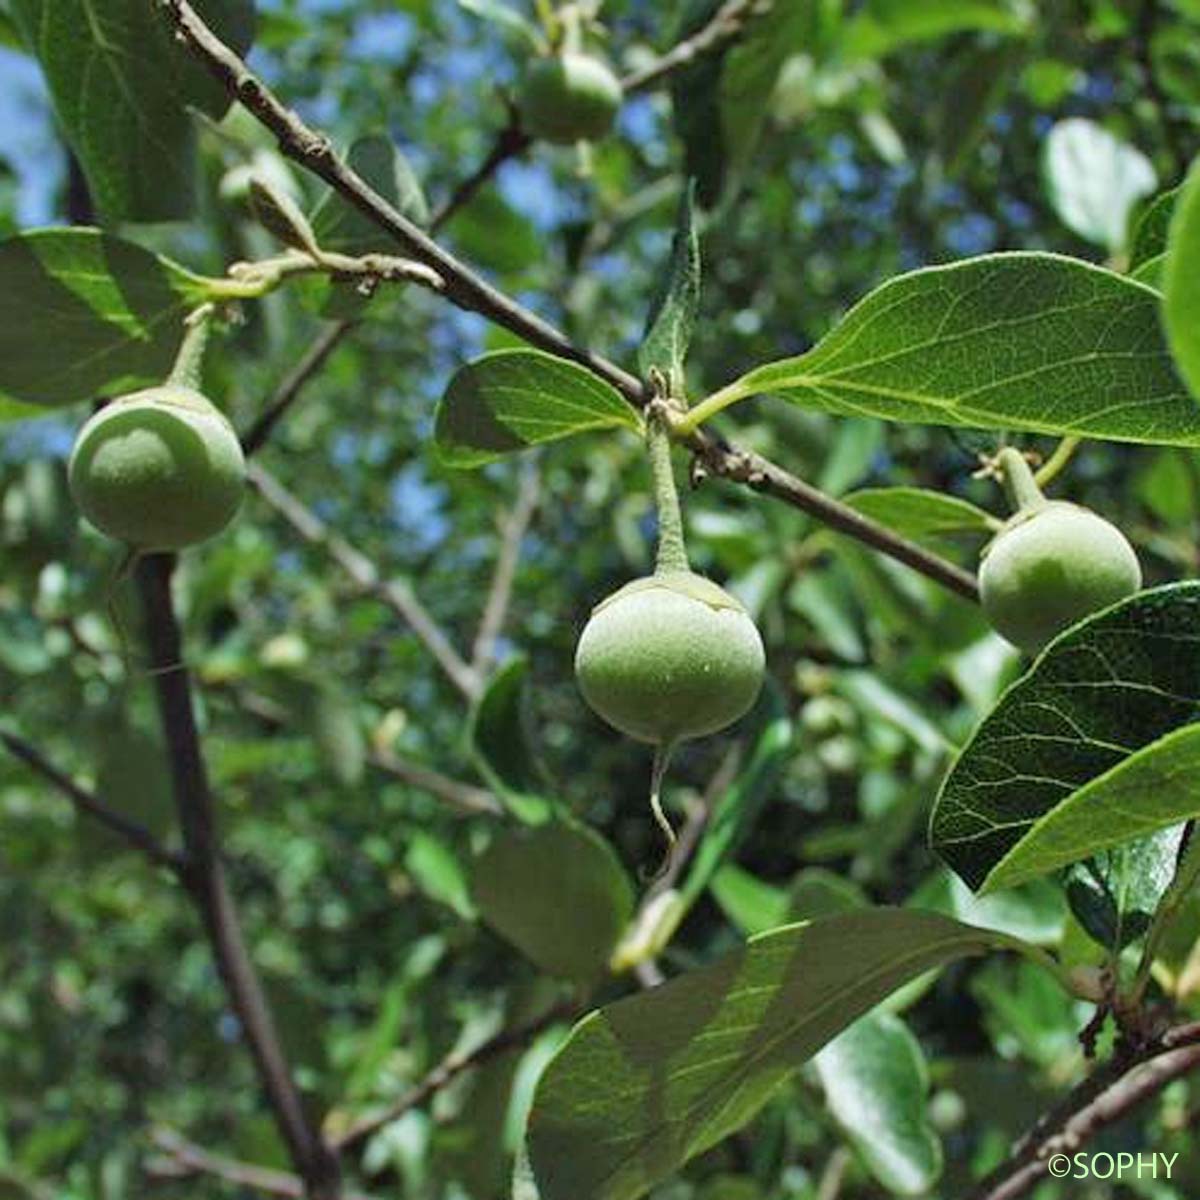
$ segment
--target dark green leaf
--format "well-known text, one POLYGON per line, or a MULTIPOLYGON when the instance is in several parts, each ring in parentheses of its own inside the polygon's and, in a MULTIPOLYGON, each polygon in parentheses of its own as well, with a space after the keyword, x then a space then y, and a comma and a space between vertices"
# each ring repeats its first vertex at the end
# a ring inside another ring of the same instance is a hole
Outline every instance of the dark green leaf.
POLYGON ((830 1111, 875 1178, 892 1193, 907 1196, 926 1194, 941 1175, 943 1159, 941 1140, 925 1116, 930 1078, 923 1049, 903 1021, 891 1014, 876 1012, 861 1018, 826 1046, 814 1059, 830 1111))
POLYGON ((609 958, 633 912, 633 891, 626 874, 611 847, 602 837, 586 827, 557 821, 532 828, 500 833, 472 868, 471 894, 484 920, 545 972, 582 982, 591 982, 606 970, 609 958))
POLYGON ((436 422, 437 449, 442 462, 455 467, 475 467, 529 447, 587 431, 619 428, 640 429, 639 417, 612 387, 580 366, 536 350, 502 350, 487 354, 457 371, 438 407, 436 422))
POLYGON ((874 58, 883 56, 912 43, 938 38, 966 30, 988 31, 1000 34, 1020 34, 1025 32, 1030 18, 1028 13, 1004 0, 872 0, 847 24, 842 50, 846 58, 874 58))
MULTIPOLYGON (((966 743, 943 785, 932 816, 931 837, 935 850, 973 887, 992 886, 991 873, 1038 822, 1081 789, 1165 735, 1200 718, 1200 584, 1186 582, 1143 593, 1076 626, 1057 638, 1023 678, 1011 687, 966 743)), ((1076 838, 1071 851, 1084 853, 1112 844, 1115 836, 1146 831, 1135 827, 1135 816, 1109 811, 1092 825, 1092 844, 1076 838)), ((1152 808, 1152 796, 1138 802, 1152 808)))
POLYGON ((958 497, 924 489, 903 487, 863 489, 845 496, 843 501, 857 511, 907 538, 926 544, 936 544, 955 537, 988 537, 999 528, 1000 522, 985 511, 958 497))
POLYGON ((535 755, 529 730, 526 691, 528 664, 526 659, 518 657, 509 661, 495 673, 473 711, 469 731, 470 742, 477 765, 513 813, 522 820, 532 822, 546 820, 554 805, 540 795, 547 781, 535 755))
POLYGON ((869 294, 811 352, 752 370, 719 394, 727 403, 757 393, 776 394, 803 407, 843 415, 874 415, 888 420, 987 429, 1006 429, 1152 443, 1200 445, 1200 412, 1175 371, 1161 331, 1158 293, 1128 278, 1075 259, 1040 253, 1010 253, 984 256, 896 277, 869 294))
MULTIPOLYGON (((189 217, 195 202, 195 137, 191 107, 217 118, 228 108, 232 97, 174 37, 162 7, 142 0, 13 0, 14 17, 44 70, 60 121, 87 178, 93 200, 107 221, 162 221, 189 217)), ((225 42, 241 53, 251 44, 254 26, 253 0, 196 0, 195 9, 225 42)))
POLYGON ((86 402, 102 392, 161 381, 170 369, 182 335, 181 319, 208 296, 207 282, 173 263, 127 242, 91 229, 48 229, 28 232, 0 244, 0 275, 6 283, 0 295, 0 397, 26 404, 57 406, 86 402))
POLYGON ((1135 224, 1131 240, 1129 269, 1132 273, 1152 259, 1166 253, 1170 223, 1181 189, 1173 188, 1157 196, 1144 210, 1135 224))
POLYGON ((539 1084, 528 1131, 531 1159, 542 1200, 633 1200, 748 1121, 780 1082, 842 1030, 909 979, 959 958, 998 947, 1000 938, 933 914, 870 908, 760 935, 737 952, 643 994, 608 1005, 582 1020, 549 1066, 539 1084))

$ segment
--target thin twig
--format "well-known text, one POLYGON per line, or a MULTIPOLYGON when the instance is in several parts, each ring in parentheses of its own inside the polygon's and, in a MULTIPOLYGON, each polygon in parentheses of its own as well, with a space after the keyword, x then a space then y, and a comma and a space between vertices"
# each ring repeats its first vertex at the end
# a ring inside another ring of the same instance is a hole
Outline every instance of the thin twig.
MULTIPOLYGON (((480 313, 533 345, 583 366, 612 385, 633 407, 644 408, 651 398, 642 381, 609 360, 571 341, 562 331, 510 298, 458 260, 378 194, 334 152, 330 139, 307 126, 207 27, 188 0, 158 0, 179 35, 215 78, 277 137, 282 152, 320 178, 391 237, 410 255, 434 269, 443 282, 443 295, 457 307, 480 313)), ((756 454, 732 446, 699 430, 685 440, 709 473, 735 480, 809 513, 825 523, 906 564, 967 599, 978 601, 975 579, 960 568, 870 520, 756 454)))
POLYGON ((309 1122, 289 1068, 262 986, 247 950, 220 857, 215 808, 195 722, 189 674, 183 658, 182 636, 174 610, 171 583, 174 560, 168 555, 153 555, 143 558, 135 572, 144 610, 150 663, 183 837, 185 860, 181 875, 200 913, 231 1006, 238 1019, 281 1134, 310 1200, 341 1200, 338 1159, 309 1122))
POLYGON ((762 0, 727 0, 708 24, 641 69, 624 77, 621 82, 624 93, 630 95, 652 89, 673 73, 692 64, 698 59, 731 43, 740 36, 750 18, 763 8, 762 0))
POLYGON ((501 1031, 470 1051, 450 1054, 416 1085, 389 1105, 352 1123, 331 1141, 340 1152, 360 1144, 376 1131, 429 1099, 465 1071, 481 1065, 511 1050, 524 1047, 542 1032, 557 1023, 573 1019, 581 1010, 577 1000, 569 999, 557 1003, 540 1016, 525 1024, 501 1031))
POLYGON ((532 142, 532 138, 522 130, 513 119, 496 136, 491 149, 478 168, 462 181, 431 218, 430 229, 434 232, 439 230, 472 199, 484 184, 507 162, 522 155, 532 142))
POLYGON ((354 327, 354 321, 342 320, 329 324, 295 367, 282 381, 267 406, 242 438, 243 450, 247 456, 253 455, 264 445, 278 423, 297 399, 306 383, 320 370, 332 353, 354 327))
POLYGON ((993 1171, 972 1191, 969 1200, 1014 1200, 1027 1192, 1046 1173, 1048 1160, 1055 1154, 1071 1154, 1101 1129, 1129 1113, 1139 1104, 1160 1091, 1171 1081, 1200 1067, 1200 1021, 1169 1030, 1163 1037, 1140 1051, 1120 1053, 1075 1087, 1064 1099, 1043 1115, 1021 1141, 1012 1156, 993 1171))
MULTIPOLYGON (((486 789, 456 780, 433 769, 386 750, 372 749, 367 756, 367 761, 373 768, 429 793, 456 811, 468 815, 501 815, 504 809, 493 793, 486 789)), ((268 697, 241 689, 225 688, 232 693, 241 708, 275 728, 289 725, 288 711, 268 697)))
POLYGON ((388 606, 407 624, 436 660, 455 687, 472 700, 480 693, 479 677, 462 658, 408 585, 398 580, 382 580, 373 562, 333 530, 258 463, 248 466, 247 480, 264 501, 277 512, 309 543, 324 548, 359 588, 388 606))
MULTIPOLYGON (((160 1160, 151 1160, 147 1165, 148 1172, 158 1177, 175 1178, 196 1174, 207 1174, 243 1188, 248 1188, 274 1196, 291 1197, 301 1200, 304 1196, 304 1184, 298 1175, 236 1160, 209 1152, 170 1129, 158 1128, 151 1133, 151 1142, 165 1157, 160 1160)), ((373 1200, 364 1193, 344 1191, 341 1200, 373 1200)))
POLYGON ((816 1196, 816 1200, 837 1200, 851 1160, 851 1155, 845 1146, 838 1146, 830 1154, 819 1180, 816 1196))
POLYGON ((48 760, 33 744, 8 731, 0 730, 0 740, 11 754, 54 785, 79 811, 97 820, 145 855, 155 864, 177 873, 182 869, 183 861, 181 856, 162 845, 150 831, 109 807, 95 795, 82 787, 48 760))
POLYGON ((536 457, 530 456, 522 465, 516 500, 501 524, 500 545, 487 597, 472 651, 472 668, 479 678, 485 677, 495 659, 496 644, 508 614, 522 542, 531 522, 539 500, 540 478, 536 457))

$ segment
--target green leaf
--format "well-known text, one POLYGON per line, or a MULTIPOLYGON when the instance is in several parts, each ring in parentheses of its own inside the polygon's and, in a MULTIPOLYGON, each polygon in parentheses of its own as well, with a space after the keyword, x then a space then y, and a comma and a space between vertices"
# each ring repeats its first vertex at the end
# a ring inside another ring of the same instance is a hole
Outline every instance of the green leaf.
POLYGON ((628 877, 610 846, 598 833, 574 823, 556 822, 499 834, 472 867, 471 895, 484 921, 547 973, 582 982, 592 982, 605 972, 610 956, 633 913, 633 892, 628 877))
MULTIPOLYGON (((711 208, 732 191, 753 155, 779 74, 789 55, 813 44, 816 19, 813 0, 792 0, 751 18, 735 43, 727 43, 718 51, 701 57, 697 63, 675 74, 672 86, 675 127, 685 147, 686 174, 697 181, 697 197, 704 208, 711 208)), ((680 41, 709 24, 723 0, 699 0, 688 6, 676 40, 680 41)))
POLYGON ((554 808, 553 803, 540 795, 547 781, 533 750, 529 728, 526 690, 528 660, 516 656, 503 665, 492 677, 472 712, 469 727, 469 739, 477 767, 513 814, 523 821, 535 823, 548 819, 554 808))
POLYGON ((968 30, 987 31, 1000 34, 1023 34, 1029 25, 1029 16, 1017 5, 1000 0, 871 0, 864 9, 848 22, 842 48, 843 55, 848 59, 881 57, 906 45, 968 30))
POLYGON ((758 367, 718 394, 727 403, 758 393, 772 393, 806 408, 842 415, 871 415, 894 421, 986 429, 1004 429, 1147 443, 1200 445, 1200 412, 1175 372, 1161 332, 1157 292, 1110 271, 1059 255, 1018 252, 983 256, 896 277, 869 294, 816 347, 804 355, 758 367))
POLYGON ((1135 842, 1099 852, 1085 862, 1076 864, 1067 871, 1064 879, 1067 898, 1072 912, 1088 935, 1115 954, 1145 933, 1161 900, 1173 880, 1183 825, 1176 826, 1156 832, 1135 842))
POLYGON ((1000 522, 990 514, 971 503, 958 497, 930 490, 907 487, 861 489, 844 497, 844 502, 857 511, 903 536, 923 544, 938 544, 957 537, 989 537, 999 528, 1000 522))
POLYGON ((929 1071, 921 1045, 900 1018, 887 1013, 873 1012, 860 1019, 823 1049, 814 1060, 831 1113, 872 1174, 888 1191, 905 1196, 921 1195, 931 1189, 941 1175, 943 1160, 940 1138, 925 1118, 929 1086, 929 1071))
POLYGON ((726 918, 744 934, 759 934, 787 923, 790 899, 787 891, 760 879, 733 863, 727 863, 719 868, 710 881, 710 892, 726 918))
POLYGON ((1007 887, 1051 872, 1096 853, 1200 815, 1200 796, 1194 785, 1200 773, 1200 725, 1184 725, 1138 751, 1093 780, 1038 819, 991 871, 985 885, 988 889, 1007 887))
POLYGON ((951 871, 940 867, 912 893, 905 903, 910 907, 940 912, 971 925, 1001 931, 1035 945, 1058 946, 1063 933, 1066 913, 1062 892, 1056 883, 1046 880, 1035 880, 1022 887, 991 895, 981 896, 975 894, 951 871))
MULTIPOLYGON (((356 140, 347 152, 346 163, 399 212, 418 224, 424 225, 428 221, 429 211, 419 180, 410 163, 389 138, 383 135, 371 135, 356 140)), ((330 188, 320 199, 309 216, 312 228, 321 249, 358 256, 374 252, 388 252, 397 249, 394 240, 373 221, 330 188)))
POLYGON ((207 282, 166 259, 94 229, 37 229, 0 243, 0 275, 6 283, 0 295, 0 399, 50 407, 85 402, 103 392, 161 381, 170 369, 182 335, 181 319, 208 296, 207 282))
POLYGON ((752 757, 731 787, 726 790, 716 805, 681 891, 686 905, 690 907, 700 896, 721 864, 734 853, 741 840, 752 826, 776 787, 792 748, 794 727, 788 718, 772 719, 758 739, 752 757))
POLYGON ((617 428, 640 430, 640 418, 615 389, 582 367, 538 350, 496 350, 463 367, 454 375, 437 410, 435 435, 438 453, 443 463, 455 467, 476 467, 531 446, 567 437, 581 432, 617 428))
POLYGON ((681 198, 669 267, 651 308, 643 341, 639 349, 639 365, 644 377, 649 377, 652 371, 659 370, 670 385, 672 396, 684 395, 684 364, 694 329, 700 300, 701 278, 701 261, 698 235, 695 226, 695 180, 689 180, 681 198))
POLYGON ((1043 170, 1051 202, 1063 223, 1080 236, 1116 254, 1125 246, 1130 212, 1138 201, 1153 192, 1158 182, 1152 165, 1142 153, 1113 136, 1104 127, 1083 118, 1071 118, 1056 123, 1046 139, 1043 154, 1043 170))
MULTIPOLYGON (((218 119, 229 106, 232 97, 175 38, 161 6, 138 0, 13 0, 14 16, 46 76, 58 118, 86 176, 94 202, 107 221, 162 221, 190 217, 196 198, 195 128, 189 107, 218 119)), ((250 46, 254 28, 253 0, 196 0, 196 10, 224 42, 241 54, 250 46)))
POLYGON ((448 844, 425 830, 418 830, 410 837, 404 859, 405 870, 411 875, 423 893, 449 907, 466 920, 474 919, 476 913, 470 896, 468 879, 459 858, 448 844))
POLYGON ((315 747, 325 767, 341 787, 352 787, 360 783, 365 773, 367 752, 366 738, 358 719, 357 705, 352 695, 335 684, 326 682, 315 687, 306 706, 306 716, 315 747))
POLYGON ((974 48, 961 58, 944 88, 937 127, 936 148, 948 175, 955 176, 963 169, 986 130, 988 119, 1012 86, 1025 52, 1023 44, 1012 39, 974 48))
MULTIPOLYGON (((1182 583, 1142 593, 1079 624, 1056 639, 1028 673, 1012 686, 969 738, 943 784, 932 815, 931 838, 934 848, 972 888, 993 887, 990 874, 1039 821, 1079 791, 1173 730, 1200 720, 1200 583, 1182 583)), ((1083 854, 1112 843, 1105 833, 1130 828, 1131 815, 1110 812, 1092 825, 1093 844, 1076 843, 1083 854)), ((1153 808, 1152 798, 1137 803, 1153 808)))
POLYGON ((1194 397, 1200 397, 1200 161, 1192 169, 1181 191, 1170 225, 1167 251, 1162 273, 1163 287, 1163 313, 1170 347, 1176 363, 1194 397))
POLYGON ((777 1085, 836 1035, 911 978, 964 956, 980 954, 1004 944, 999 935, 977 930, 934 914, 869 908, 763 934, 736 952, 648 992, 602 1007, 577 1025, 541 1078, 530 1120, 528 1144, 541 1200, 633 1200, 744 1124, 757 1112, 777 1085))
POLYGON ((545 40, 538 27, 517 11, 502 0, 456 0, 461 8, 504 29, 517 34, 533 48, 542 49, 545 40))
POLYGON ((1131 240, 1129 270, 1132 275, 1148 261, 1166 253, 1170 223, 1182 188, 1173 188, 1155 197, 1142 212, 1135 225, 1131 240))

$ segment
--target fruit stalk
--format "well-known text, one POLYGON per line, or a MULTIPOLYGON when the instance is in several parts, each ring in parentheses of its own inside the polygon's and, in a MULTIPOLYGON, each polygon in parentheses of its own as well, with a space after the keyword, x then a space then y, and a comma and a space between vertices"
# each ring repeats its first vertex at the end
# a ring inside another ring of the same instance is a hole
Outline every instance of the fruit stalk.
POLYGON ((1031 509, 1040 506, 1046 502, 1043 494, 1025 457, 1013 447, 1005 447, 999 453, 996 461, 1003 487, 1014 512, 1031 509))
POLYGON ((189 316, 185 324, 185 333, 165 384, 190 388, 200 392, 203 359, 208 340, 212 305, 204 305, 189 316))
POLYGON ((681 510, 671 460, 671 443, 665 418, 660 411, 651 411, 647 424, 647 440, 657 515, 659 536, 655 570, 656 575, 690 571, 690 567, 686 551, 681 510))

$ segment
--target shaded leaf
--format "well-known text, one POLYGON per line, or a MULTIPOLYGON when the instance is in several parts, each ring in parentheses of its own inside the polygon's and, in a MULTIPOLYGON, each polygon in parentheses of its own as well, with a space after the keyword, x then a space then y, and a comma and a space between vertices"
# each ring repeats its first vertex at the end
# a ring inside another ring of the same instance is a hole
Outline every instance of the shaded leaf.
POLYGON ((920 1195, 931 1189, 941 1174, 943 1159, 941 1139, 925 1117, 930 1078, 924 1052, 904 1022, 890 1013, 873 1012, 859 1020, 825 1047, 814 1060, 829 1108, 838 1124, 876 1179, 897 1195, 920 1195))
POLYGON ((517 34, 533 48, 539 49, 543 46, 544 40, 539 29, 521 13, 502 0, 457 0, 460 7, 467 11, 504 29, 517 34))
POLYGON ((502 350, 487 354, 460 369, 451 381, 437 409, 435 437, 441 461, 453 467, 475 467, 529 447, 587 431, 618 428, 639 429, 639 417, 612 387, 580 366, 535 350, 502 350))
MULTIPOLYGON (((107 221, 161 221, 188 217, 194 208, 196 155, 194 121, 187 108, 195 108, 216 119, 229 107, 231 96, 175 38, 161 7, 141 0, 13 0, 13 14, 30 47, 41 62, 60 122, 86 176, 92 197, 107 221)), ((226 44, 242 54, 250 45, 254 29, 254 0, 195 0, 196 11, 226 44)))
MULTIPOLYGON (((1013 685, 968 740, 943 784, 931 820, 931 841, 938 852, 971 887, 991 886, 989 875, 1038 822, 1075 793, 1174 729, 1200 719, 1200 584, 1183 582, 1140 594, 1066 631, 1051 644, 1026 675, 1013 685)), ((1072 847, 1085 853, 1112 843, 1105 834, 1131 829, 1131 816, 1108 812, 1092 825, 1093 845, 1076 842, 1072 847)))
POLYGON ((1158 181, 1150 161, 1139 151, 1110 134, 1104 127, 1083 118, 1071 118, 1058 122, 1048 134, 1044 147, 1043 168, 1051 201, 1062 222, 1080 236, 1114 253, 1125 246, 1130 212, 1140 199, 1152 193, 1158 181))
POLYGON ((930 490, 907 487, 863 489, 845 496, 843 501, 857 511, 905 537, 921 543, 937 543, 952 537, 973 536, 989 537, 1001 524, 990 514, 971 503, 958 497, 930 490))
POLYGON ((891 909, 868 909, 762 934, 737 952, 643 994, 605 1006, 579 1023, 541 1078, 529 1124, 530 1155, 542 1200, 632 1200, 748 1121, 785 1078, 837 1034, 907 980, 956 959, 996 948, 999 937, 935 915, 891 909))
POLYGON ((469 729, 469 738, 476 763, 484 776, 514 814, 524 821, 535 822, 548 819, 554 805, 539 795, 546 781, 533 749, 529 731, 526 691, 528 664, 527 659, 516 657, 504 664, 492 677, 472 713, 469 729))
POLYGON ((206 281, 164 258, 95 229, 37 229, 0 243, 0 274, 6 283, 0 295, 0 397, 26 404, 58 406, 85 402, 103 392, 161 381, 169 371, 182 337, 182 318, 208 296, 206 281))
POLYGON ((920 0, 872 0, 847 25, 843 43, 843 53, 849 58, 870 58, 881 57, 911 43, 934 39, 965 30, 989 31, 1000 34, 1021 34, 1027 29, 1028 15, 1017 6, 1002 0, 920 0))
POLYGON ((929 268, 893 278, 861 300, 832 332, 807 354, 753 369, 720 393, 729 402, 758 393, 772 393, 806 408, 842 415, 873 415, 887 420, 988 429, 1008 429, 1136 442, 1200 445, 1200 412, 1176 374, 1160 328, 1158 293, 1128 278, 1075 259, 1050 254, 1017 252, 982 256, 945 267, 929 268))
POLYGON ((587 827, 557 821, 529 829, 520 829, 498 835, 471 869, 471 893, 484 921, 547 973, 583 982, 593 981, 606 970, 610 956, 633 913, 633 892, 629 879, 608 842, 587 827))
POLYGON ((1150 260, 1158 257, 1166 251, 1170 224, 1181 188, 1173 188, 1155 197, 1140 215, 1134 227, 1129 254, 1129 269, 1132 274, 1150 260))

